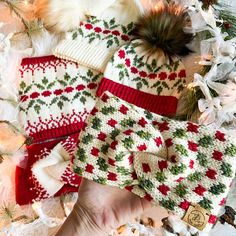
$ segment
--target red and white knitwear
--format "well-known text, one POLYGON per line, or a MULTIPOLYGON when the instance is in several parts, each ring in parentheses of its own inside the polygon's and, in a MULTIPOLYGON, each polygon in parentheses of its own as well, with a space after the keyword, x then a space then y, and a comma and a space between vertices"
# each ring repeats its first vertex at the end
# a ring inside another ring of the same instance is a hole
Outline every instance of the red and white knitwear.
POLYGON ((160 51, 153 55, 147 54, 142 48, 142 44, 141 40, 134 40, 119 49, 109 62, 105 70, 103 78, 99 86, 97 93, 98 97, 102 95, 104 91, 108 91, 122 99, 137 106, 158 114, 169 116, 175 115, 177 109, 178 99, 185 86, 186 80, 186 72, 184 66, 179 58, 175 57, 170 58, 166 56, 160 51))

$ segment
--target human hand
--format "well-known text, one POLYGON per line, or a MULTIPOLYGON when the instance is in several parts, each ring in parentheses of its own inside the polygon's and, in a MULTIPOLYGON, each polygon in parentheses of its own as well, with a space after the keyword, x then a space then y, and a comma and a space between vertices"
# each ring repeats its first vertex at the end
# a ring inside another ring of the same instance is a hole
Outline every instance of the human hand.
POLYGON ((108 186, 104 186, 92 181, 87 180, 83 180, 80 187, 79 192, 79 197, 77 202, 72 212, 61 228, 57 235, 58 236, 77 236, 75 235, 84 236, 91 235, 102 236, 107 235, 113 230, 126 223, 131 219, 142 214, 147 208, 151 207, 151 203, 144 199, 142 199, 135 195, 127 191, 123 190, 113 187, 108 186))

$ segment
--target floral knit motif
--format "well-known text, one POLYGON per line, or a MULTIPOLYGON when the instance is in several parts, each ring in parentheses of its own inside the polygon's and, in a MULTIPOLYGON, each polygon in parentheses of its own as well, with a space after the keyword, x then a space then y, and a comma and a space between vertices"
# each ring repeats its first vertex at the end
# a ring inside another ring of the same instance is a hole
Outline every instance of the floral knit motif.
MULTIPOLYGON (((77 130, 81 128, 84 121, 95 103, 95 96, 98 85, 101 78, 101 74, 93 70, 88 69, 75 63, 51 57, 43 57, 45 58, 33 59, 24 59, 20 70, 21 76, 19 83, 20 107, 20 115, 24 128, 29 135, 34 135, 41 132, 46 132, 52 129, 74 125, 74 126, 79 125, 77 130)), ((75 131, 73 128, 67 134, 75 131)), ((54 137, 46 137, 50 139, 54 137)))
POLYGON ((81 22, 80 27, 76 30, 67 35, 70 37, 74 40, 75 40, 80 36, 86 39, 88 39, 89 43, 91 43, 95 40, 97 39, 106 42, 107 49, 113 46, 114 46, 118 47, 124 44, 124 42, 130 41, 131 37, 131 34, 134 28, 134 23, 132 22, 127 25, 128 26, 117 24, 115 18, 114 18, 108 21, 100 19, 96 17, 90 17, 87 22, 81 22))
POLYGON ((181 122, 173 120, 154 114, 121 100, 109 93, 105 93, 97 103, 87 121, 87 127, 81 134, 74 164, 74 172, 81 176, 99 183, 124 188, 136 194, 164 207, 178 215, 183 217, 191 204, 197 204, 211 213, 206 230, 208 230, 215 223, 220 207, 228 193, 231 182, 235 174, 236 158, 236 141, 219 130, 210 130, 206 127, 189 122, 181 122))

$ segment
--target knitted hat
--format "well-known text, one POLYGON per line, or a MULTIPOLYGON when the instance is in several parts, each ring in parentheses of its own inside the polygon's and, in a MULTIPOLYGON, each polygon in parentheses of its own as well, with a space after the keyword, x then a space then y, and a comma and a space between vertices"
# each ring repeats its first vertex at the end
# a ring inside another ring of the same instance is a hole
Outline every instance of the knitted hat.
POLYGON ((164 53, 160 52, 150 56, 142 49, 142 40, 135 40, 122 47, 116 52, 111 60, 108 64, 104 73, 104 77, 101 82, 97 91, 97 96, 101 96, 106 90, 126 101, 140 107, 161 115, 172 115, 176 113, 178 101, 180 95, 185 86, 186 80, 186 74, 184 66, 179 58, 173 56, 170 60, 164 53))
POLYGON ((103 79, 96 94, 100 96, 107 90, 122 99, 128 102, 155 113, 165 115, 174 115, 176 112, 178 99, 182 90, 184 89, 186 81, 186 74, 184 66, 178 56, 186 56, 190 51, 186 46, 193 38, 191 34, 183 32, 189 21, 188 14, 179 6, 158 4, 154 10, 140 17, 136 24, 134 32, 135 39, 118 50, 108 64, 105 70, 103 79))
MULTIPOLYGON (((22 60, 19 79, 20 113, 19 111, 21 125, 29 136, 33 138, 33 145, 28 147, 28 161, 25 169, 17 167, 16 182, 17 180, 16 191, 16 199, 19 204, 26 204, 35 199, 39 200, 42 196, 41 192, 47 192, 46 196, 51 196, 52 190, 49 194, 45 189, 41 191, 37 190, 38 182, 44 187, 44 182, 41 183, 42 178, 37 175, 41 171, 35 172, 35 178, 33 178, 32 168, 37 161, 43 158, 45 162, 50 161, 50 154, 53 148, 65 140, 68 136, 71 137, 78 134, 83 126, 85 120, 95 104, 95 96, 98 85, 102 76, 99 72, 79 65, 75 63, 60 59, 53 56, 48 56, 37 58, 27 58, 22 60), (25 195, 29 196, 26 199, 25 195), (50 141, 56 139, 56 141, 50 141)), ((61 182, 58 186, 56 184, 54 189, 60 190, 59 185, 65 183, 61 182)), ((61 168, 61 177, 67 168, 65 165, 63 171, 61 168)), ((67 184, 70 190, 74 185, 67 184)), ((77 192, 77 187, 72 189, 77 192)))
POLYGON ((126 189, 141 197, 149 200, 154 204, 159 204, 180 217, 189 224, 201 230, 209 230, 215 222, 221 206, 224 202, 235 174, 236 168, 236 140, 220 131, 212 129, 189 122, 182 122, 169 119, 149 112, 122 100, 106 92, 97 103, 86 123, 87 127, 80 135, 80 140, 74 164, 74 172, 81 176, 99 183, 126 189))
MULTIPOLYGON (((131 40, 131 33, 134 28, 134 23, 143 11, 143 9, 140 0, 118 0, 110 2, 113 3, 98 17, 92 16, 88 17, 88 20, 81 23, 76 30, 66 33, 65 39, 61 41, 54 51, 54 55, 60 58, 72 60, 88 67, 101 71, 103 71, 107 63, 117 49, 126 43, 131 40)), ((87 14, 93 14, 91 11, 87 14)))

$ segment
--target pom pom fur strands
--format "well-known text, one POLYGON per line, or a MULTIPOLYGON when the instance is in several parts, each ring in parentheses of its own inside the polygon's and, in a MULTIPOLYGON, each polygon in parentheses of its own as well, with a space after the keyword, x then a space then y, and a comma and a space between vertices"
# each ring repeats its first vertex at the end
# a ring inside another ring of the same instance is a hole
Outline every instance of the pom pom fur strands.
POLYGON ((117 0, 66 0, 68 1, 62 0, 36 0, 35 5, 35 12, 37 17, 42 19, 46 28, 51 31, 60 32, 64 32, 72 30, 78 27, 81 21, 86 19, 86 15, 94 15, 95 13, 99 16, 103 11, 113 4, 117 0))
POLYGON ((155 8, 145 15, 141 17, 136 24, 136 28, 134 33, 137 39, 142 39, 142 45, 147 53, 152 54, 156 53, 160 48, 167 56, 184 56, 188 55, 191 51, 186 45, 193 40, 193 35, 189 33, 184 32, 184 28, 190 24, 190 20, 188 15, 186 11, 181 7, 173 4, 169 5, 165 5, 161 3, 155 6, 155 8))

